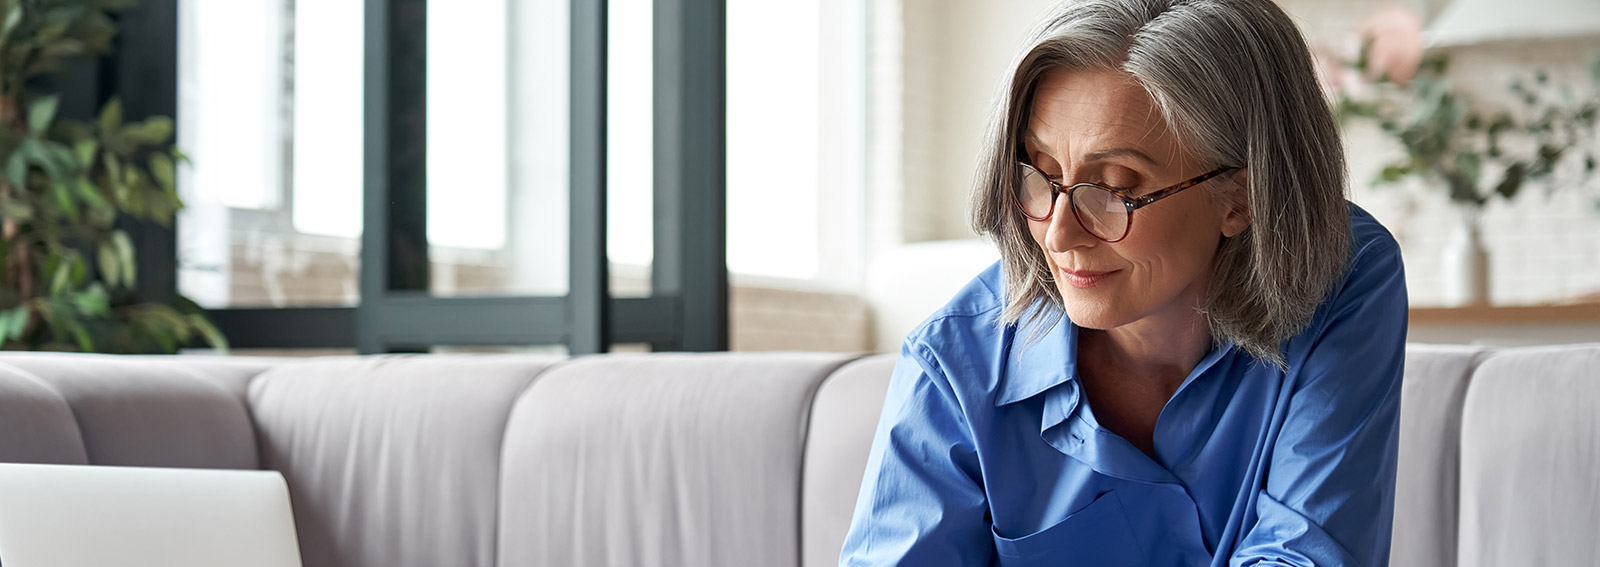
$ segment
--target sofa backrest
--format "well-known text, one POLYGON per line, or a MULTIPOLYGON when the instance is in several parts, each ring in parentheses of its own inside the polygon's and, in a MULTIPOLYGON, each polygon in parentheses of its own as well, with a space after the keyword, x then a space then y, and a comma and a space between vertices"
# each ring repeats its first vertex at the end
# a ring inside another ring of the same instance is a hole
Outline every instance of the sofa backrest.
POLYGON ((87 452, 84 446, 82 433, 65 398, 36 374, 14 366, 17 356, 10 355, 0 360, 0 462, 81 465, 89 464, 87 452))
MULTIPOLYGON (((663 354, 580 357, 401 355, 285 360, 0 353, 0 462, 275 469, 288 479, 306 566, 421 565, 754 565, 818 567, 837 563, 895 357, 804 353, 663 354)), ((1600 351, 1600 345, 1489 350, 1475 347, 1408 345, 1402 404, 1393 565, 1422 566, 1541 564, 1583 564, 1600 554, 1600 351)))
POLYGON ((841 549, 850 524, 871 445, 896 357, 887 353, 855 361, 836 372, 824 381, 813 402, 804 458, 801 517, 801 566, 806 567, 832 567, 837 565, 841 549))
POLYGON ((1600 561, 1600 344, 1510 349, 1485 359, 1473 377, 1462 415, 1459 564, 1464 567, 1516 565, 1594 565, 1600 561))
POLYGON ((0 424, 9 425, 0 430, 0 461, 66 464, 251 469, 259 468, 255 434, 243 396, 246 383, 268 365, 260 359, 191 358, 37 353, 5 353, 0 365, 0 424))
POLYGON ((548 356, 387 355, 364 357, 326 358, 274 366, 251 382, 248 397, 259 435, 263 467, 282 472, 289 487, 305 567, 443 565, 494 566, 502 442, 513 404, 535 377, 562 359, 548 356))
POLYGON ((814 394, 823 380, 854 356, 810 353, 621 355, 579 358, 545 373, 518 400, 507 429, 501 487, 500 566, 566 565, 603 567, 733 566, 796 567, 800 544, 801 463, 814 394))
POLYGON ((1399 451, 1390 565, 1412 567, 1455 567, 1456 555, 1462 405, 1475 367, 1491 352, 1481 347, 1410 344, 1407 349, 1402 386, 1399 451))

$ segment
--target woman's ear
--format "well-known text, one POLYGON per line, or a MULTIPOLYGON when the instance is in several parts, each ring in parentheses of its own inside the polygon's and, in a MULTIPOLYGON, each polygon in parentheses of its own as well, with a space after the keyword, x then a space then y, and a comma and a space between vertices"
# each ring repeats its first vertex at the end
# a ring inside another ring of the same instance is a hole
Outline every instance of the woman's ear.
POLYGON ((1224 200, 1228 209, 1221 225, 1222 235, 1230 238, 1241 233, 1250 225, 1250 203, 1249 168, 1245 167, 1234 171, 1228 175, 1227 182, 1233 185, 1230 191, 1231 198, 1224 200))

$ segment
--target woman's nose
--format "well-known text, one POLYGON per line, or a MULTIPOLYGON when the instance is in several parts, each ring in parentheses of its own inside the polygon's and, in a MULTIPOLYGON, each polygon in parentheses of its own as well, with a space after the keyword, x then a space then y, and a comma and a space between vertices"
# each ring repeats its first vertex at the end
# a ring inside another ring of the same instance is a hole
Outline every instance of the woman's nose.
POLYGON ((1073 248, 1081 246, 1091 245, 1098 240, 1085 230, 1077 220, 1071 208, 1070 200, 1066 194, 1062 193, 1056 199, 1045 237, 1045 246, 1048 251, 1054 253, 1065 252, 1073 248))

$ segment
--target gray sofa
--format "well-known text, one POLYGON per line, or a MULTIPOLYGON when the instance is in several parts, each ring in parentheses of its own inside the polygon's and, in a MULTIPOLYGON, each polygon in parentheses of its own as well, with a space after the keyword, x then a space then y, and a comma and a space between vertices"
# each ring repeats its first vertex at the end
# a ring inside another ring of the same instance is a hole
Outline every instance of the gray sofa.
MULTIPOLYGON (((306 566, 834 566, 851 511, 894 358, 811 353, 613 355, 567 358, 502 355, 398 355, 291 360, 0 353, 0 462, 277 469, 289 483, 306 566)), ((1592 565, 1600 557, 1600 345, 1492 350, 1471 347, 1411 345, 1407 356, 1393 566, 1422 567, 1461 565, 1592 565)))

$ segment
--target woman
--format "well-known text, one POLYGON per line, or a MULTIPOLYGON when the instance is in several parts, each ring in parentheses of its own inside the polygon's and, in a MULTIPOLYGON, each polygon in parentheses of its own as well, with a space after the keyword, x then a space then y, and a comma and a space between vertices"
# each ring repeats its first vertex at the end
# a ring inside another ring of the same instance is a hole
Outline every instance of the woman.
POLYGON ((908 336, 894 372, 841 565, 1261 565, 1380 566, 1387 565, 1397 453, 1397 426, 1407 302, 1398 246, 1383 227, 1343 198, 1344 163, 1336 126, 1315 77, 1307 46, 1289 18, 1269 0, 1082 0, 1066 2, 1045 22, 1019 60, 996 118, 975 194, 974 225, 998 244, 1003 258, 908 336))

